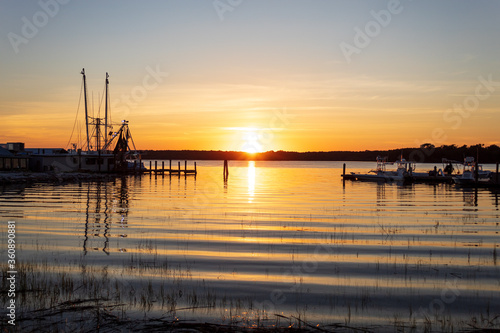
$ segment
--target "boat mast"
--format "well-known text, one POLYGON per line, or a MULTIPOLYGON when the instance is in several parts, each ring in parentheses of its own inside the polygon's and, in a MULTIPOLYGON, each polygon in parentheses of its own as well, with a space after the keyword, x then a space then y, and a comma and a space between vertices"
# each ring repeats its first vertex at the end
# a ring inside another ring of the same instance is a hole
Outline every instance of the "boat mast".
POLYGON ((91 150, 90 149, 90 141, 88 127, 89 126, 88 121, 88 117, 87 98, 86 81, 86 77, 84 67, 81 72, 81 73, 83 76, 84 92, 85 110, 86 131, 87 139, 87 151, 91 150))
POLYGON ((104 144, 106 147, 106 145, 108 141, 108 103, 109 105, 108 94, 109 76, 107 72, 106 73, 106 79, 105 100, 105 137, 104 135, 105 140, 104 144))

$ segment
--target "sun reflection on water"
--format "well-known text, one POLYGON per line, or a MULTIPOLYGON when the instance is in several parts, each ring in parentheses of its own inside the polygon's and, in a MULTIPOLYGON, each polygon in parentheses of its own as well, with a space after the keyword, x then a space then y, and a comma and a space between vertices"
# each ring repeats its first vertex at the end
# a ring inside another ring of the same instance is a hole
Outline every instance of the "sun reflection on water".
POLYGON ((248 164, 248 203, 252 203, 254 198, 255 193, 256 173, 255 165, 255 161, 249 161, 248 164))

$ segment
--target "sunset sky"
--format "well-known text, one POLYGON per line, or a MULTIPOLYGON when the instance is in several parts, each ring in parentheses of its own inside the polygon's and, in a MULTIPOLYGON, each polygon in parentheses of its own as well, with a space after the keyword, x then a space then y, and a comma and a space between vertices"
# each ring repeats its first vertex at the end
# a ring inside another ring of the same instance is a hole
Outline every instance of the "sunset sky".
MULTIPOLYGON (((25 142, 27 147, 66 147, 74 124, 81 92, 81 69, 86 69, 90 103, 97 114, 103 93, 106 71, 110 76, 111 109, 113 122, 128 119, 137 149, 187 149, 265 151, 270 150, 314 151, 380 149, 418 146, 423 143, 444 144, 500 144, 500 1, 428 0, 375 1, 361 0, 194 0, 148 1, 47 0, 34 1, 5 0, 0 2, 0 142, 25 142)), ((81 101, 78 120, 82 129, 84 109, 81 101)), ((76 134, 70 142, 77 142, 76 134)))

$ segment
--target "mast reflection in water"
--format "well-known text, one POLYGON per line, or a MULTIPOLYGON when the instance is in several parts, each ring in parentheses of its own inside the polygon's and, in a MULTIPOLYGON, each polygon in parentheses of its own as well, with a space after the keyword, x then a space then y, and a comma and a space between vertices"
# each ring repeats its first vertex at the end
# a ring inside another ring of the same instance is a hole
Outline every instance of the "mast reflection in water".
MULTIPOLYGON (((127 178, 118 179, 119 189, 116 193, 114 192, 118 187, 116 179, 113 183, 98 181, 81 185, 87 187, 85 221, 83 248, 84 256, 89 251, 97 251, 101 250, 108 255, 110 254, 109 244, 113 223, 114 222, 115 229, 120 227, 120 230, 113 230, 117 236, 123 238, 127 237, 125 230, 128 226, 128 199, 127 178)), ((126 252, 126 248, 119 248, 119 252, 126 252)))

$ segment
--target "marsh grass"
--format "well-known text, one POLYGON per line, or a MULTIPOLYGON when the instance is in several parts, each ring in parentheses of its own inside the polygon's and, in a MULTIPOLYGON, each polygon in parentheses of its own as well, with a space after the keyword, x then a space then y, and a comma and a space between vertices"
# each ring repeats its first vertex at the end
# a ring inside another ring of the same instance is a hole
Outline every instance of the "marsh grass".
MULTIPOLYGON (((124 267, 123 272, 138 269, 142 275, 158 274, 161 269, 163 278, 159 284, 154 278, 148 278, 141 281, 127 282, 109 273, 108 267, 97 268, 86 265, 59 267, 50 265, 45 261, 40 263, 30 262, 22 262, 18 263, 17 312, 17 324, 13 331, 24 332, 65 332, 69 331, 82 332, 114 330, 153 331, 177 330, 188 328, 203 332, 210 328, 217 328, 219 332, 245 331, 245 327, 262 328, 254 323, 269 323, 258 316, 253 316, 251 300, 233 299, 218 296, 215 291, 203 284, 200 289, 189 290, 182 285, 183 281, 191 277, 177 274, 182 271, 158 265, 146 265, 136 258, 139 269, 133 266, 124 267), (221 316, 219 322, 226 322, 230 325, 186 323, 177 319, 177 313, 202 309, 213 309, 218 306, 223 307, 230 313, 221 316)), ((6 276, 2 276, 2 290, 8 290, 6 276)), ((2 293, 1 300, 3 304, 7 303, 7 293, 2 293)), ((1 329, 12 329, 2 320, 1 329)), ((280 331, 276 324, 272 323, 267 327, 280 331)), ((1 265, 0 269, 4 272, 8 270, 6 265, 1 265)), ((297 331, 292 324, 289 331, 297 331)))
MULTIPOLYGON (((110 271, 108 267, 97 268, 83 264, 60 267, 51 265, 46 261, 40 263, 30 262, 18 262, 18 280, 17 299, 19 303, 17 325, 14 330, 18 332, 86 332, 101 331, 106 332, 127 331, 168 332, 208 332, 212 331, 225 332, 384 332, 388 329, 399 332, 463 332, 468 329, 472 332, 488 329, 492 332, 500 326, 500 314, 491 313, 489 304, 485 313, 457 321, 447 314, 436 314, 427 316, 418 323, 410 308, 410 317, 406 318, 398 313, 394 314, 391 327, 357 327, 352 324, 352 316, 365 308, 372 301, 369 288, 362 288, 357 297, 348 302, 346 315, 343 322, 313 324, 307 320, 308 312, 306 307, 297 306, 297 312, 293 315, 269 313, 256 308, 252 299, 231 298, 226 295, 219 295, 202 282, 199 288, 190 290, 182 285, 185 279, 191 279, 186 275, 177 275, 180 271, 161 264, 142 265, 140 257, 135 259, 138 265, 123 267, 123 273, 132 270, 140 270, 139 275, 148 276, 152 273, 162 275, 161 281, 151 277, 138 281, 128 282, 110 271), (215 319, 213 324, 200 323, 195 320, 185 321, 178 319, 186 313, 195 313, 202 310, 211 313, 215 319)), ((2 303, 7 304, 6 293, 2 293, 2 303)), ((2 290, 6 290, 7 286, 3 276, 2 281, 2 290)), ((2 272, 7 272, 7 266, 1 265, 2 272)), ((1 329, 8 329, 3 320, 1 329)))

